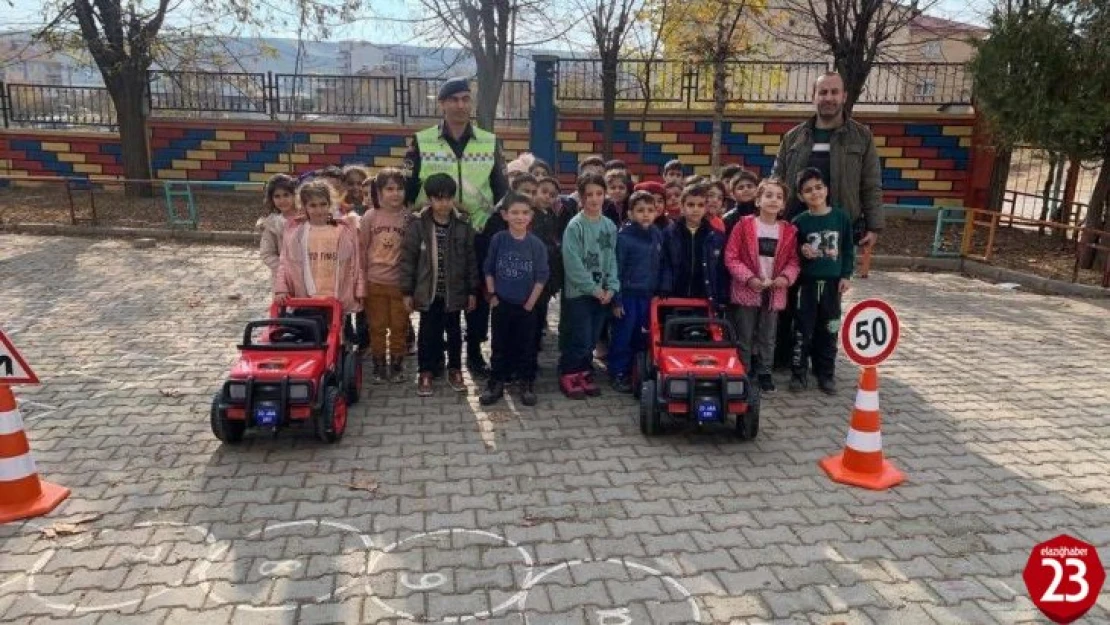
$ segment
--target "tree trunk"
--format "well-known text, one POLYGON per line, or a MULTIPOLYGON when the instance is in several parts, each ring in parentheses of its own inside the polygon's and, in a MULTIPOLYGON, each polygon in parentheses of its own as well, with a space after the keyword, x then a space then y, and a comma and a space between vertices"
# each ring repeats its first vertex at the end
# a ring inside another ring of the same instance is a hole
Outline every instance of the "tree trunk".
POLYGON ((495 132, 495 126, 497 107, 504 80, 503 71, 493 63, 484 63, 479 65, 477 72, 478 92, 478 98, 476 116, 477 124, 480 128, 491 132, 495 132))
POLYGON ((603 133, 603 144, 602 153, 604 159, 609 160, 613 158, 613 141, 616 99, 617 95, 617 66, 618 60, 615 53, 603 55, 602 63, 603 133))
POLYGON ((711 140, 711 167, 714 177, 718 174, 720 168, 723 125, 728 94, 726 89, 727 71, 726 61, 719 59, 714 62, 713 68, 714 112, 711 140))
MULTIPOLYGON (((1053 151, 1049 151, 1048 155, 1049 165, 1049 174, 1042 189, 1042 194, 1041 198, 1042 204, 1038 219, 1042 221, 1047 221, 1049 217, 1050 207, 1050 203, 1053 198, 1052 191, 1058 172, 1059 154, 1053 151)), ((1041 225, 1039 228, 1039 234, 1044 235, 1045 226, 1041 225)))
POLYGON ((858 66, 851 58, 834 58, 834 69, 841 75, 845 86, 846 98, 844 109, 845 115, 850 117, 855 104, 860 97, 864 89, 869 71, 869 67, 858 66))
POLYGON ((646 134, 645 130, 649 111, 651 106, 652 98, 652 87, 651 82, 653 71, 653 66, 654 60, 650 60, 645 64, 644 77, 644 89, 643 98, 644 103, 640 115, 640 134, 639 149, 640 163, 645 163, 646 143, 643 139, 646 134))
POLYGON ((994 211, 1001 211, 1009 175, 1012 159, 1012 150, 1008 148, 998 150, 996 155, 995 164, 992 172, 987 209, 994 211))
MULTIPOLYGON (((1094 188, 1090 197, 1087 215, 1084 222, 1087 227, 1103 230, 1110 229, 1110 213, 1107 209, 1107 204, 1110 199, 1110 148, 1104 154, 1103 163, 1094 188)), ((1100 244, 1100 238, 1092 233, 1083 233, 1080 238, 1080 245, 1077 250, 1081 267, 1087 269, 1092 268, 1097 260, 1104 258, 1105 252, 1099 253, 1095 250, 1084 245, 1100 244)), ((1106 244, 1109 237, 1101 237, 1101 244, 1106 244)))
MULTIPOLYGON (((109 91, 116 109, 125 179, 136 181, 146 181, 152 179, 151 172, 148 145, 145 108, 147 100, 146 89, 146 71, 124 71, 114 81, 108 81, 109 91)), ((149 183, 127 183, 125 187, 125 194, 131 197, 150 197, 153 190, 149 183)))

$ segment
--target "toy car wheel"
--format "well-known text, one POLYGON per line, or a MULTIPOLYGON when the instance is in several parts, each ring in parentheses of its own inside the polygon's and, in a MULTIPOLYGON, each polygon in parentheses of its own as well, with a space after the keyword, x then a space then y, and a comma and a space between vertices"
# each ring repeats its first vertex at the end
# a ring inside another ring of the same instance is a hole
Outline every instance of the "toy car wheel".
POLYGON ((221 393, 216 393, 213 398, 210 414, 210 424, 214 436, 222 442, 229 444, 237 444, 243 440, 246 428, 246 420, 229 420, 226 410, 221 409, 221 393))
POLYGON ((640 429, 643 434, 649 436, 656 435, 659 431, 660 419, 658 407, 656 401, 656 384, 655 380, 646 380, 641 384, 640 395, 640 429))
POLYGON ((361 394, 363 375, 362 362, 357 352, 349 351, 344 355, 344 364, 343 368, 344 378, 344 386, 347 405, 353 405, 359 401, 361 394))
POLYGON ((648 377, 644 374, 647 370, 647 363, 646 352, 641 352, 636 356, 631 375, 631 383, 633 391, 633 396, 638 399, 641 397, 641 390, 642 382, 648 377))
POLYGON ((736 420, 736 430, 737 436, 743 440, 754 440, 758 434, 760 414, 760 405, 761 401, 760 388, 756 385, 751 385, 751 394, 747 402, 748 406, 746 413, 737 415, 736 420))
POLYGON ((324 443, 337 443, 343 436, 347 422, 347 405, 346 400, 338 387, 330 386, 325 389, 325 397, 320 412, 316 415, 315 425, 317 437, 324 443))

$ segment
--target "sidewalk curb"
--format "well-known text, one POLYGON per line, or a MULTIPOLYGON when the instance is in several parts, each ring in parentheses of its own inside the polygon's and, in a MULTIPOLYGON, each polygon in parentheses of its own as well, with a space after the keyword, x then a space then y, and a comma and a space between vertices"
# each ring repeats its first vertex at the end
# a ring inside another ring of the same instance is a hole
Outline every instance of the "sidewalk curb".
POLYGON ((152 228, 137 228, 25 223, 0 224, 0 232, 4 233, 49 236, 64 236, 90 238, 119 238, 128 239, 147 238, 170 242, 256 246, 259 239, 259 233, 239 231, 216 231, 172 230, 152 228))

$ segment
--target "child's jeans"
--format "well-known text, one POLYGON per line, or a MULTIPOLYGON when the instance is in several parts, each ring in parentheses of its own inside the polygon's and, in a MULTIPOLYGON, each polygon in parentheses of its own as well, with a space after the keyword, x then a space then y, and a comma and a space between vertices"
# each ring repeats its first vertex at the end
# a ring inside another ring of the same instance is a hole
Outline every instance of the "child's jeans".
POLYGON ((612 321, 612 335, 608 360, 609 373, 613 377, 623 377, 630 374, 633 357, 645 348, 644 339, 649 321, 651 296, 622 296, 623 316, 612 321))
POLYGON ((805 379, 811 358, 813 370, 818 379, 828 379, 834 376, 841 311, 839 288, 840 280, 812 280, 803 278, 800 282, 797 301, 794 333, 795 339, 791 365, 794 376, 805 379))
MULTIPOLYGON (((445 347, 447 351, 447 368, 452 369, 461 369, 461 353, 462 339, 460 311, 446 312, 444 297, 437 297, 427 311, 420 311, 418 339, 418 368, 420 373, 433 373, 442 367, 445 347), (444 339, 445 331, 447 336, 446 345, 444 339)), ((404 332, 400 334, 403 342, 404 332)))
POLYGON ((373 283, 369 283, 367 288, 366 307, 369 324, 371 355, 375 358, 385 358, 387 349, 396 362, 406 354, 405 339, 409 316, 404 306, 403 296, 398 286, 373 283), (387 346, 387 330, 389 334, 387 346))
POLYGON ((535 329, 537 318, 536 308, 528 312, 523 305, 500 301, 491 310, 492 348, 491 371, 492 379, 504 383, 514 376, 521 382, 534 382, 536 373, 535 329))
POLYGON ((743 306, 733 306, 732 320, 738 335, 738 342, 744 362, 745 368, 749 375, 769 375, 774 356, 778 313, 771 309, 769 300, 771 295, 771 291, 764 291, 763 296, 765 304, 759 307, 743 306))
POLYGON ((584 372, 592 370, 593 351, 600 335, 604 321, 608 313, 607 307, 602 305, 595 297, 589 295, 580 297, 565 299, 560 313, 564 323, 567 335, 559 360, 559 371, 563 374, 571 374, 584 372))

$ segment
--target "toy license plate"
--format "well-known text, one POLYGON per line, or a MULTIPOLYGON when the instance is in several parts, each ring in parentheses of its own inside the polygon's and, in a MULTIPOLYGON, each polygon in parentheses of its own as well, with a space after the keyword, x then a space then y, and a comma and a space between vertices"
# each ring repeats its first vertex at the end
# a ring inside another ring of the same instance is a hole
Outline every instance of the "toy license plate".
POLYGON ((257 406, 254 412, 254 421, 256 426, 263 427, 268 427, 276 425, 278 421, 278 411, 277 407, 269 406, 257 406))
POLYGON ((702 422, 720 421, 720 415, 719 407, 715 401, 707 400, 697 401, 695 413, 697 421, 702 422))

